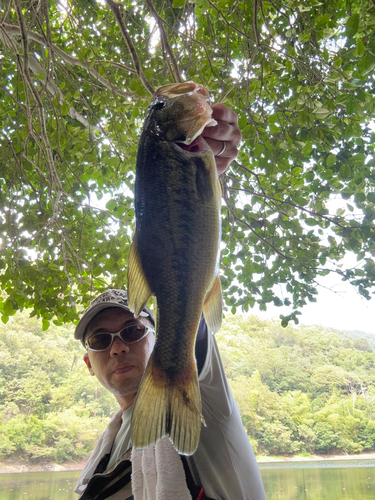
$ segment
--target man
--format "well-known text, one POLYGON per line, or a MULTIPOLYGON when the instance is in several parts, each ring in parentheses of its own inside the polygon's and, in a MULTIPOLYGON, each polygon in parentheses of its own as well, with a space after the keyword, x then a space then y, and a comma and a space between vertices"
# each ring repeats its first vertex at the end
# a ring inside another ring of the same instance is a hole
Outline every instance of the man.
MULTIPOLYGON (((154 316, 147 306, 136 320, 128 309, 126 292, 119 290, 109 290, 95 299, 83 315, 75 331, 75 338, 80 339, 87 349, 84 359, 91 374, 96 376, 101 384, 114 394, 121 408, 112 419, 108 427, 100 439, 77 484, 76 490, 82 500, 126 500, 132 498, 131 479, 132 468, 131 457, 130 425, 133 407, 142 376, 154 346, 154 316)), ((239 412, 228 384, 214 337, 207 329, 205 322, 202 317, 196 341, 196 353, 202 402, 202 411, 206 424, 202 429, 197 452, 183 460, 187 482, 193 500, 207 498, 222 500, 266 500, 259 470, 250 444, 243 427, 239 412), (195 491, 195 485, 204 486, 195 491)), ((208 128, 202 133, 214 153, 219 174, 223 173, 229 164, 237 155, 237 147, 241 137, 237 122, 237 115, 223 104, 212 105, 214 119, 218 121, 218 126, 208 128)))

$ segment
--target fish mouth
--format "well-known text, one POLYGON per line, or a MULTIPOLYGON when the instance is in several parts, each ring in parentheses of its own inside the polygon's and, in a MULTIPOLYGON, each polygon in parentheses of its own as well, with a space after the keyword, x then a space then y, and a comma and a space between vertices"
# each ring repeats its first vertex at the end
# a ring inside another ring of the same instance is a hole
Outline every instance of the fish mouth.
POLYGON ((201 153, 207 151, 211 149, 208 145, 207 143, 202 136, 203 135, 198 135, 193 141, 188 144, 181 142, 176 141, 175 144, 177 146, 181 149, 188 152, 193 153, 201 153))
POLYGON ((217 121, 212 118, 212 109, 210 105, 209 92, 203 85, 190 81, 184 83, 172 84, 161 87, 156 94, 156 98, 160 98, 164 102, 168 102, 171 109, 171 115, 169 119, 168 131, 166 135, 167 140, 170 140, 185 150, 191 152, 200 152, 207 149, 201 137, 204 128, 217 125, 217 121))

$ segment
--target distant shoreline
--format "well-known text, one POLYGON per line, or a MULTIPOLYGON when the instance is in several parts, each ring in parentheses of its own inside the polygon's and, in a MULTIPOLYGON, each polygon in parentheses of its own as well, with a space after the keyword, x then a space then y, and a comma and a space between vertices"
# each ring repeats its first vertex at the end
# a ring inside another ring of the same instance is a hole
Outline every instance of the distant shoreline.
MULTIPOLYGON (((62 464, 58 464, 54 462, 41 462, 33 464, 26 464, 20 461, 14 461, 0 462, 0 474, 15 473, 42 472, 58 472, 81 471, 84 467, 88 458, 88 456, 85 460, 66 462, 62 464)), ((265 456, 261 456, 257 457, 257 463, 298 462, 327 461, 340 460, 351 460, 362 459, 375 460, 375 453, 362 453, 364 454, 348 455, 313 455, 308 457, 294 456, 279 457, 265 456)))
POLYGON ((307 457, 299 456, 272 457, 272 456, 257 456, 257 462, 260 463, 285 462, 304 462, 321 461, 352 460, 359 459, 364 460, 366 459, 371 460, 375 460, 375 453, 361 453, 363 454, 347 455, 312 455, 307 457))
POLYGON ((75 471, 79 471, 83 469, 89 457, 89 455, 86 459, 79 461, 71 461, 60 464, 50 461, 43 461, 36 463, 32 463, 32 464, 14 460, 10 461, 6 461, 0 462, 0 474, 13 473, 43 472, 58 472, 75 471))

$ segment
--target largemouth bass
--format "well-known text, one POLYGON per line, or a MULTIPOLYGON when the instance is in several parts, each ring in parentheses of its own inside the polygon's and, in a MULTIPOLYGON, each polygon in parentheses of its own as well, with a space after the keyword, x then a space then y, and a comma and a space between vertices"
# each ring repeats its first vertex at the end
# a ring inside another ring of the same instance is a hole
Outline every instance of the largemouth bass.
POLYGON ((131 438, 135 448, 144 448, 168 434, 177 452, 188 455, 193 454, 198 445, 202 421, 202 409, 195 358, 195 342, 202 311, 210 331, 216 332, 220 327, 222 316, 222 296, 218 274, 221 192, 213 153, 200 134, 206 125, 215 125, 206 88, 193 82, 163 86, 158 90, 149 106, 139 144, 136 168, 135 199, 136 228, 129 258, 128 273, 128 303, 135 316, 139 315, 151 296, 156 296, 157 311, 156 342, 138 392, 133 414, 131 438))

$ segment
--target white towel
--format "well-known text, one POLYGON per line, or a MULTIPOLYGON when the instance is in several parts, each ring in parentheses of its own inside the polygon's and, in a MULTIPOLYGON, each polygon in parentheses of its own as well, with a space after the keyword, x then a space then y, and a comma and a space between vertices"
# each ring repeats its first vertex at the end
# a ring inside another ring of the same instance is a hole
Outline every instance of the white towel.
POLYGON ((168 437, 169 436, 165 436, 154 445, 150 445, 148 448, 141 450, 132 449, 132 489, 134 500, 192 500, 186 482, 185 474, 181 459, 168 437))

